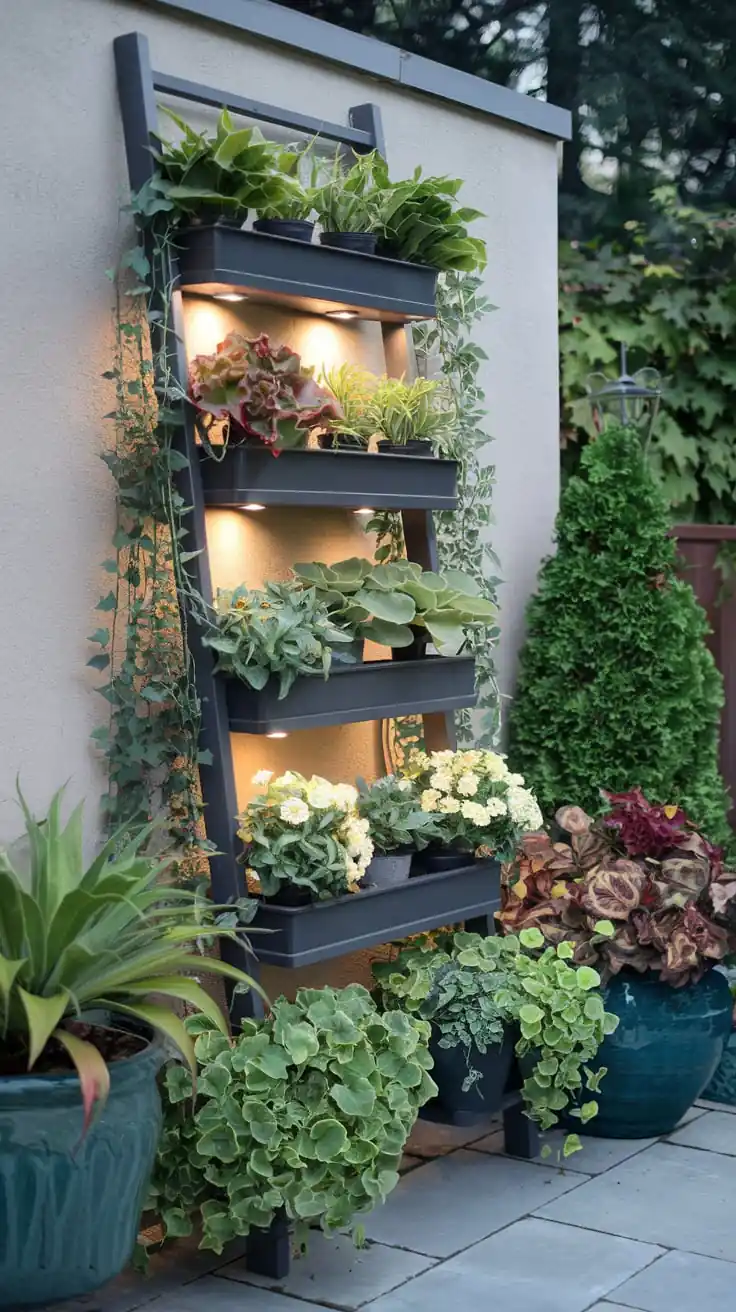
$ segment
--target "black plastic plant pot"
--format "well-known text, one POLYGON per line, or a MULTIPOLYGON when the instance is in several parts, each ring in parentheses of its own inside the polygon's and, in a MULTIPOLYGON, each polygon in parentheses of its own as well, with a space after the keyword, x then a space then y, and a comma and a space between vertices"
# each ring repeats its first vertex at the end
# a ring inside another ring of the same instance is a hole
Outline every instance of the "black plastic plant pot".
POLYGON ((369 887, 383 888, 403 883, 409 879, 412 857, 412 850, 375 854, 368 866, 364 878, 365 885, 369 887))
POLYGON ((247 210, 236 213, 229 211, 223 213, 217 205, 202 204, 197 213, 187 220, 194 226, 216 225, 236 229, 241 229, 247 218, 247 210))
POLYGON ((443 459, 411 459, 398 456, 389 461, 381 455, 357 449, 331 451, 327 459, 317 450, 305 449, 283 450, 275 460, 272 449, 261 443, 259 449, 251 445, 230 444, 222 459, 214 461, 202 453, 200 465, 206 506, 233 507, 253 502, 266 505, 327 506, 357 509, 366 507, 408 510, 416 509, 453 510, 457 506, 456 487, 457 466, 454 461, 443 459))
POLYGON ((321 433, 318 439, 319 449, 325 450, 352 451, 358 453, 367 451, 367 445, 349 434, 336 433, 321 433))
POLYGON ((315 896, 311 889, 285 883, 275 894, 262 898, 263 902, 268 905, 288 907, 302 907, 310 904, 315 900, 315 896))
POLYGON ((257 690, 234 678, 226 678, 226 697, 231 731, 254 734, 276 733, 327 725, 399 718, 403 716, 452 710, 476 705, 475 673, 473 656, 431 657, 415 661, 376 661, 334 667, 326 680, 319 674, 298 676, 286 697, 279 699, 279 680, 271 678, 263 689, 257 690))
POLYGON ((440 845, 434 846, 430 844, 421 855, 422 861, 422 868, 424 873, 434 873, 440 871, 450 871, 466 867, 475 860, 475 855, 473 850, 453 845, 440 845))
POLYGON ((382 887, 371 887, 357 893, 293 908, 261 900, 252 925, 253 930, 268 930, 253 936, 259 962, 293 968, 308 965, 430 929, 490 914, 500 906, 500 866, 496 861, 478 861, 462 870, 428 875, 419 882, 410 879, 382 887))
POLYGON ((285 219, 257 219, 253 225, 253 232, 282 237, 306 243, 311 243, 315 223, 307 220, 285 219))
POLYGON ((502 1044, 488 1048, 484 1054, 473 1046, 467 1056, 463 1044, 450 1048, 440 1047, 438 1030, 433 1026, 433 1033, 429 1047, 435 1064, 430 1074, 439 1088, 435 1102, 450 1119, 462 1113, 464 1123, 481 1122, 500 1108, 511 1073, 514 1055, 514 1036, 512 1032, 507 1033, 502 1044), (466 1090, 462 1088, 470 1069, 480 1072, 480 1078, 466 1090))
POLYGON ((348 666, 362 663, 364 656, 364 639, 357 638, 348 643, 332 647, 332 665, 348 666))
POLYGON ((399 455, 429 458, 433 458, 432 444, 429 440, 413 438, 402 444, 395 443, 385 439, 378 442, 377 447, 380 453, 390 455, 399 455))
POLYGON ((361 232, 328 232, 321 232, 320 243, 325 246, 366 255, 375 255, 377 242, 377 234, 361 232))
POLYGON ((429 639, 429 634, 426 628, 410 625, 414 638, 411 644, 405 647, 397 648, 392 648, 392 658, 393 662, 415 661, 425 658, 429 639))

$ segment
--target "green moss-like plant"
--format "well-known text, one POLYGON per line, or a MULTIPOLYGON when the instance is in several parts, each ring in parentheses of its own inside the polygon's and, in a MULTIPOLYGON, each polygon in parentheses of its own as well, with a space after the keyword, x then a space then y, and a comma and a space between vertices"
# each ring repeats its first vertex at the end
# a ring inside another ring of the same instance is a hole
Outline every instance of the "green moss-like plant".
POLYGON ((706 646, 707 619, 690 586, 675 575, 676 547, 670 536, 667 504, 647 464, 637 429, 628 427, 606 430, 583 452, 580 475, 572 478, 564 491, 556 527, 557 553, 542 565, 538 592, 528 607, 528 636, 521 654, 518 687, 510 718, 510 763, 523 774, 546 814, 563 804, 576 804, 595 814, 603 808, 600 788, 618 792, 638 786, 652 802, 678 803, 713 842, 728 842, 732 837, 727 821, 727 796, 718 768, 718 720, 723 701, 722 679, 706 646))

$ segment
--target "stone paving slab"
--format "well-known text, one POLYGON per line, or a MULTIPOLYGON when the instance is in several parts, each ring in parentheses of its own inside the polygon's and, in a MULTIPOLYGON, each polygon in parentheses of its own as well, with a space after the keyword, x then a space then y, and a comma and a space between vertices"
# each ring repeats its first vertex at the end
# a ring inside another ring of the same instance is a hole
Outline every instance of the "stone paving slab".
POLYGON ((556 1167, 542 1166, 505 1157, 460 1150, 448 1157, 442 1157, 404 1176, 385 1204, 367 1218, 365 1227, 367 1238, 430 1256, 447 1257, 475 1243, 571 1189, 578 1187, 588 1178, 575 1174, 563 1175, 556 1167))
POLYGON ((702 1109, 723 1112, 727 1114, 736 1115, 736 1106, 701 1099, 696 1102, 695 1107, 702 1109))
POLYGON ((635 1276, 615 1291, 615 1298, 622 1306, 648 1312, 729 1312, 736 1301, 736 1268, 732 1262, 672 1251, 664 1255, 650 1267, 635 1276))
POLYGON ((172 1291, 179 1291, 183 1286, 213 1272, 225 1262, 243 1258, 246 1246, 244 1240, 236 1241, 227 1246, 224 1255, 198 1250, 198 1238, 193 1237, 168 1246, 152 1256, 148 1272, 145 1276, 129 1268, 102 1289, 83 1297, 52 1305, 46 1312, 130 1312, 147 1306, 162 1295, 172 1291))
POLYGON ((658 1143, 602 1175, 595 1177, 570 1193, 537 1210, 537 1215, 588 1229, 614 1234, 716 1258, 736 1261, 733 1218, 736 1213, 736 1160, 731 1157, 666 1143, 658 1143))
POLYGON ((307 1254, 293 1261, 291 1273, 284 1281, 276 1281, 251 1274, 240 1261, 224 1267, 217 1273, 219 1277, 313 1301, 350 1312, 394 1289, 434 1265, 434 1260, 397 1248, 376 1244, 358 1250, 351 1239, 343 1236, 326 1236, 319 1232, 310 1237, 307 1254))
MULTIPOLYGON (((581 1138, 584 1148, 565 1159, 561 1153, 566 1135, 564 1131, 553 1131, 544 1137, 544 1142, 550 1146, 552 1153, 545 1158, 540 1155, 534 1160, 538 1163, 552 1166, 565 1172, 587 1175, 598 1175, 657 1142, 654 1138, 639 1140, 628 1139, 616 1140, 587 1137, 581 1138)), ((492 1153, 503 1153, 503 1132, 497 1132, 473 1144, 471 1150, 492 1153)))
POLYGON ((732 1156, 736 1156, 736 1117, 722 1112, 704 1112, 702 1116, 669 1136, 668 1142, 692 1147, 732 1156))
POLYGON ((599 1299, 657 1258, 663 1250, 623 1238, 586 1232, 578 1228, 531 1218, 519 1222, 483 1241, 370 1305, 370 1312, 444 1312, 455 1307, 468 1311, 491 1309, 495 1312, 585 1312, 593 1299, 599 1299))
POLYGON ((318 1304, 239 1284, 213 1276, 208 1276, 146 1305, 150 1312, 304 1312, 325 1311, 318 1304))
POLYGON ((463 1128, 440 1124, 418 1119, 406 1144, 406 1153, 411 1156, 431 1159, 451 1153, 480 1139, 489 1132, 489 1124, 463 1128))

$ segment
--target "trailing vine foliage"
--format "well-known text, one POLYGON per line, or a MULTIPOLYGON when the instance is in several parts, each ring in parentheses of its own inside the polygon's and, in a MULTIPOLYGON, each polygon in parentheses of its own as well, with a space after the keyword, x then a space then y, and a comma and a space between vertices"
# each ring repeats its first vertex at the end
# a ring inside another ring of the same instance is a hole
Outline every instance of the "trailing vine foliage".
POLYGON ((108 790, 104 805, 109 829, 125 826, 132 832, 153 819, 162 820, 165 843, 178 851, 183 861, 205 848, 198 774, 200 710, 180 600, 192 589, 185 567, 192 554, 182 550, 186 506, 176 486, 177 473, 188 466, 186 457, 174 442, 181 425, 182 394, 171 372, 169 352, 173 338, 170 321, 169 232, 163 229, 150 243, 151 258, 160 264, 154 279, 149 259, 139 245, 125 252, 118 269, 107 271, 116 288, 115 361, 104 375, 115 387, 115 409, 106 416, 115 425, 115 440, 102 456, 116 483, 117 524, 112 544, 116 553, 103 563, 111 584, 96 606, 103 623, 89 638, 100 649, 88 663, 108 677, 99 690, 110 705, 108 722, 94 730, 93 738, 108 760, 108 790))
MULTIPOLYGON (((458 506, 454 512, 441 512, 435 516, 440 568, 459 568, 483 583, 483 596, 496 603, 499 579, 496 575, 498 561, 486 535, 492 520, 491 501, 496 469, 482 458, 491 439, 485 428, 487 413, 478 371, 487 355, 472 340, 473 327, 494 307, 480 292, 481 279, 471 274, 446 273, 438 281, 437 319, 427 324, 415 325, 413 330, 420 372, 430 374, 437 359, 455 409, 455 422, 441 441, 440 454, 458 462, 458 506)), ((473 630, 470 645, 475 658, 481 720, 479 726, 474 726, 471 710, 462 710, 456 717, 459 745, 492 746, 497 738, 500 714, 500 696, 496 680, 493 651, 500 630, 494 625, 473 630)))
POLYGON ((628 222, 615 243, 563 243, 560 255, 561 380, 563 469, 569 474, 577 469, 582 448, 595 432, 585 393, 586 378, 594 370, 618 374, 618 343, 628 344, 630 367, 655 366, 665 379, 664 407, 658 418, 649 452, 651 465, 678 520, 736 523, 736 452, 732 419, 736 403, 736 285, 733 274, 736 251, 736 211, 713 214, 680 205, 672 188, 661 188, 654 192, 657 218, 647 229, 642 223, 628 222))

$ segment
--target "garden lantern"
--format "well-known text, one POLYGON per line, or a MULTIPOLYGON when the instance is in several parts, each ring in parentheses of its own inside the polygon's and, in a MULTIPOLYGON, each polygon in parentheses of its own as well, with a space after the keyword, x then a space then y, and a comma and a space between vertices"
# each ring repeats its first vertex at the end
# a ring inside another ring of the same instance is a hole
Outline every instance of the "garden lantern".
POLYGON ((627 348, 623 342, 620 347, 620 376, 615 380, 611 380, 601 373, 590 374, 587 383, 587 391, 597 431, 601 431, 608 424, 633 425, 642 429, 645 449, 649 444, 658 412, 662 391, 660 375, 655 368, 643 368, 633 375, 628 373, 627 348))

